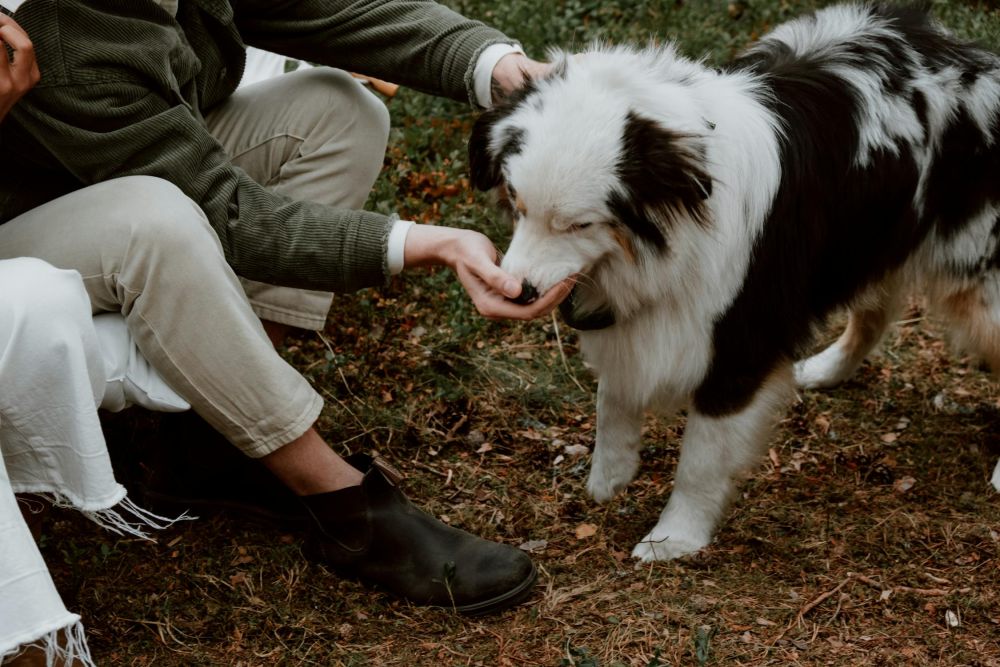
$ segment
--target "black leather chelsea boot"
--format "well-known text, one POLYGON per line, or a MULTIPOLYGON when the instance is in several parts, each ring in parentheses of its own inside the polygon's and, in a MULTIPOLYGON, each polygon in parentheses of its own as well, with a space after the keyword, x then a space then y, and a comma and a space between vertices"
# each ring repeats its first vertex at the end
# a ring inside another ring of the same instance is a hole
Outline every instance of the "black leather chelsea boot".
POLYGON ((526 554, 511 546, 488 541, 447 525, 415 507, 395 485, 393 469, 366 455, 352 455, 346 460, 365 475, 361 485, 326 493, 301 498, 311 519, 307 545, 310 556, 329 566, 342 575, 352 577, 418 604, 451 608, 465 615, 483 615, 510 607, 528 596, 537 576, 534 565, 526 554))

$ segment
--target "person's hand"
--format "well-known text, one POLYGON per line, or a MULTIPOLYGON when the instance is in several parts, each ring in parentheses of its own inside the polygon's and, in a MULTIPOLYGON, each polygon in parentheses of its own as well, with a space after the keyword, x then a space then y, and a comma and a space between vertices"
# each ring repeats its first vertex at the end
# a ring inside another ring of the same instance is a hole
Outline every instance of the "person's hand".
POLYGON ((40 73, 36 63, 32 43, 22 28, 10 17, 0 14, 0 120, 1 122, 13 105, 40 79, 40 73), (8 46, 14 51, 12 59, 8 59, 4 45, 8 46))
POLYGON ((471 230, 418 224, 411 227, 406 238, 404 257, 404 267, 446 265, 453 270, 471 298, 479 313, 488 318, 530 320, 550 313, 572 290, 572 280, 568 279, 552 288, 530 304, 522 305, 509 301, 521 293, 521 283, 496 265, 497 252, 491 241, 483 234, 471 230))
POLYGON ((501 58, 495 66, 492 74, 493 80, 505 97, 525 84, 526 78, 534 79, 545 77, 551 70, 554 65, 533 60, 523 54, 515 53, 510 53, 501 58))

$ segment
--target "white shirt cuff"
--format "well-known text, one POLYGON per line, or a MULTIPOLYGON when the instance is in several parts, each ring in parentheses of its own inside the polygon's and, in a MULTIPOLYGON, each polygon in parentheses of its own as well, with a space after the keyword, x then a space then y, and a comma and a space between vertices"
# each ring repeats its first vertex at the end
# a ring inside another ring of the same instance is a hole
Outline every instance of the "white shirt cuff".
POLYGON ((477 60, 473 75, 474 90, 477 101, 481 107, 488 108, 493 105, 492 92, 493 70, 500 59, 509 54, 514 53, 524 54, 523 48, 515 44, 497 43, 484 49, 477 60))
POLYGON ((405 244, 408 233, 414 222, 406 220, 397 220, 390 231, 387 243, 387 264, 390 275, 395 275, 401 272, 404 268, 405 256, 405 244))

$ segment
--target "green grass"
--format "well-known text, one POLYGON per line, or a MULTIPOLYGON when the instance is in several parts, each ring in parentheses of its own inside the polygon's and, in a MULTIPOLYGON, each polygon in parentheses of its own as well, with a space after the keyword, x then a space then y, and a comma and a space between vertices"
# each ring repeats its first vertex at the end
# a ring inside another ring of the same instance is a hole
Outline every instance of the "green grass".
MULTIPOLYGON (((695 559, 635 568, 627 553, 654 521, 669 493, 684 418, 648 419, 642 470, 625 495, 604 507, 595 506, 583 492, 589 459, 565 456, 566 445, 594 445, 594 383, 578 357, 575 334, 551 320, 522 324, 489 322, 476 314, 453 276, 442 270, 406 274, 387 287, 338 298, 323 336, 301 335, 284 352, 328 400, 319 428, 338 451, 378 450, 408 473, 407 493, 431 512, 476 533, 513 544, 542 542, 533 555, 541 570, 539 590, 526 605, 495 618, 466 620, 441 611, 421 609, 372 593, 303 560, 296 537, 218 517, 176 526, 154 544, 112 538, 70 513, 58 512, 43 547, 68 607, 82 614, 101 665, 603 665, 1000 665, 1000 504, 984 483, 998 454, 999 386, 967 360, 953 358, 917 302, 886 346, 886 352, 836 392, 807 394, 791 408, 772 441, 773 454, 747 484, 712 546, 695 559), (894 478, 913 477, 916 485, 904 493, 874 474, 873 463, 884 463, 894 478), (577 539, 575 530, 584 523, 598 528, 593 538, 577 539), (962 618, 957 629, 944 623, 948 610, 962 618), (933 398, 943 392, 948 410, 934 409, 933 398)), ((552 45, 573 51, 596 40, 623 43, 675 40, 684 53, 721 64, 772 26, 824 2, 761 0, 731 4, 712 0, 612 1, 456 0, 447 4, 516 36, 536 56, 552 45)), ((385 168, 367 206, 411 219, 481 229, 502 249, 511 232, 484 196, 469 189, 465 143, 475 115, 466 107, 404 89, 389 104, 394 124, 385 168)), ((986 3, 937 1, 933 8, 956 32, 1000 48, 1000 14, 986 3)))

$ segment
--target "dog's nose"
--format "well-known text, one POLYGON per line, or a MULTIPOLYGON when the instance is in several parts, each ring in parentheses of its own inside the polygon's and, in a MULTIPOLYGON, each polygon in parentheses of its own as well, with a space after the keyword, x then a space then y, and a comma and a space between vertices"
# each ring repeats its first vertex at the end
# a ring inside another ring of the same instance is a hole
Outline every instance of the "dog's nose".
POLYGON ((510 299, 514 303, 522 305, 530 304, 538 298, 539 294, 535 287, 525 279, 522 282, 522 291, 517 297, 510 299))

